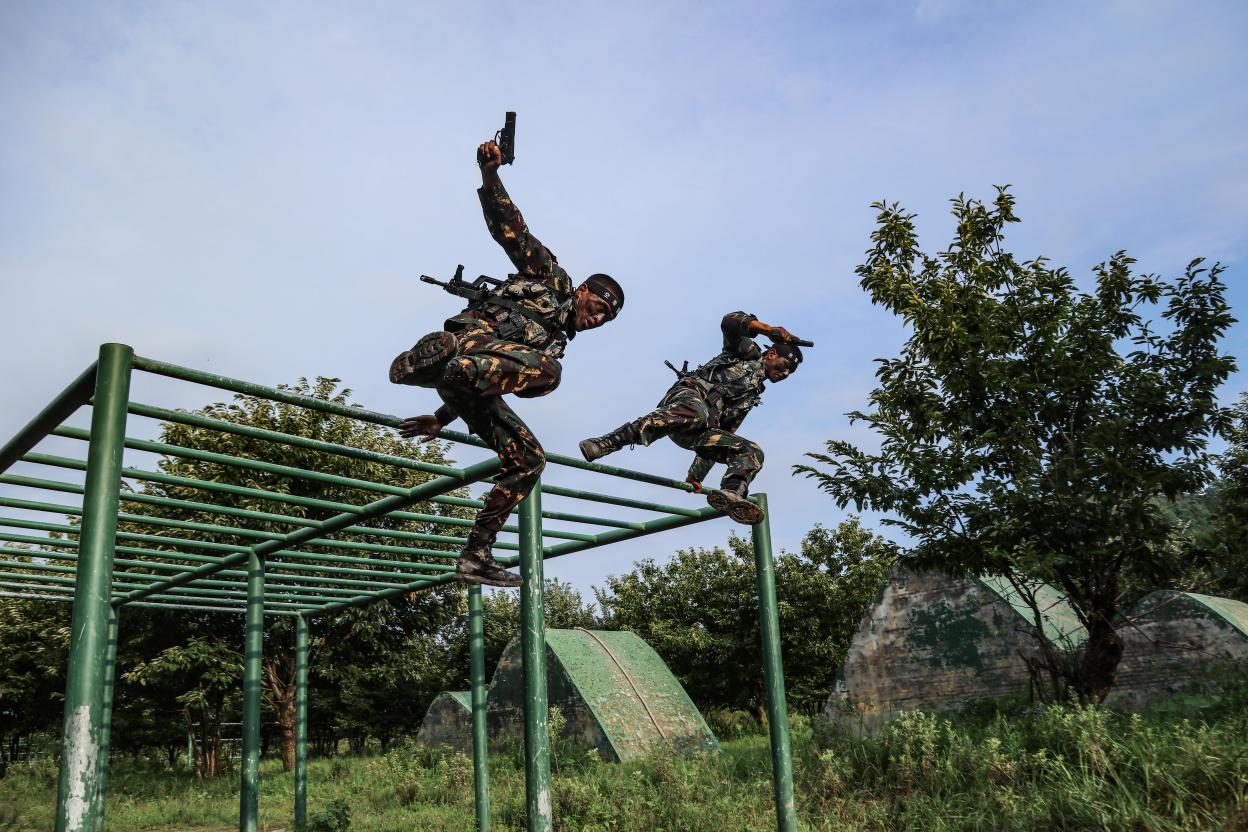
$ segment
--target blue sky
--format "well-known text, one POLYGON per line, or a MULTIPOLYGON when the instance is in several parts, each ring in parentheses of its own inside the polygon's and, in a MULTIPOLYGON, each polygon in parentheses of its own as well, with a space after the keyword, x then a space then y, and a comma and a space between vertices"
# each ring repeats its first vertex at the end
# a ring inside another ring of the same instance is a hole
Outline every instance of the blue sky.
MULTIPOLYGON (((853 272, 869 242, 875 199, 897 200, 918 214, 925 247, 939 249, 952 233, 947 200, 961 192, 988 199, 995 184, 1012 184, 1022 219, 1008 245, 1024 257, 1043 253, 1085 282, 1094 264, 1126 248, 1146 271, 1172 276, 1196 255, 1225 263, 1233 308, 1243 317, 1248 295, 1241 287, 1248 215, 1248 61, 1242 49, 1248 6, 1219 2, 921 2, 701 3, 4 3, 0 14, 0 280, 0 437, 9 437, 93 358, 99 342, 123 341, 148 356, 270 384, 316 375, 339 376, 368 408, 404 415, 432 410, 433 393, 389 385, 384 375, 391 357, 456 310, 453 300, 418 282, 418 274, 505 273, 508 263, 485 232, 476 198, 475 146, 500 126, 504 110, 519 111, 517 162, 502 175, 533 229, 575 277, 606 270, 625 284, 628 305, 618 322, 575 341, 557 394, 516 405, 550 450, 573 454, 577 438, 606 431, 652 407, 672 379, 663 359, 702 361, 717 350, 719 316, 743 308, 819 343, 796 376, 771 390, 741 431, 767 448, 767 465, 756 486, 772 495, 776 545, 794 549, 812 524, 834 525, 845 516, 789 468, 829 438, 871 439, 842 415, 865 404, 877 356, 894 355, 905 333, 860 290, 853 272)), ((551 562, 547 572, 586 590, 644 555, 662 558, 679 546, 723 544, 730 530, 727 521, 551 562)), ((620 465, 681 476, 689 455, 667 443, 611 458, 620 465)), ((202 390, 153 386, 151 399, 192 408, 221 397, 202 390)), ((1242 359, 1247 329, 1237 324, 1225 348, 1242 359)), ((1240 373, 1224 388, 1226 402, 1248 386, 1240 373)))

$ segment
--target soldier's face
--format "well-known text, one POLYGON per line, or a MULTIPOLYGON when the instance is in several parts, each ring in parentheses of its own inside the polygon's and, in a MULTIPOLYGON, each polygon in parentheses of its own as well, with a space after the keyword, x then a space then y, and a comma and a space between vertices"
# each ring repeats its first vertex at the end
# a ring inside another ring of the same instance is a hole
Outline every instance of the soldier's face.
POLYGON ((586 286, 582 285, 576 290, 574 302, 574 326, 577 331, 581 331, 596 328, 612 319, 612 311, 610 305, 604 300, 589 290, 586 286))
POLYGON ((780 356, 775 350, 771 349, 766 351, 763 356, 763 362, 765 374, 768 380, 773 383, 782 381, 790 375, 795 369, 795 365, 789 358, 780 356))

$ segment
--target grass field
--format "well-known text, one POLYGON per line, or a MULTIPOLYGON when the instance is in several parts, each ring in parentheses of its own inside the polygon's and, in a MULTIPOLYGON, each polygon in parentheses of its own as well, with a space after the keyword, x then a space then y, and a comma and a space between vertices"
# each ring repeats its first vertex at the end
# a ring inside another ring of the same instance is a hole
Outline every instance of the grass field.
MULTIPOLYGON (((906 716, 866 740, 796 718, 793 733, 797 802, 803 830, 1133 830, 1248 830, 1248 713, 1240 708, 1202 719, 1127 717, 1094 708, 1045 707, 1014 715, 906 716)), ((569 747, 557 747, 552 768, 556 829, 582 832, 604 830, 774 830, 768 743, 765 734, 753 733, 724 741, 722 754, 685 760, 658 756, 637 764, 609 765, 569 747)), ((310 764, 309 808, 318 832, 344 832, 326 810, 333 803, 348 810, 352 832, 463 831, 473 829, 472 774, 468 757, 403 747, 382 755, 312 760, 310 764)), ((119 760, 110 773, 107 815, 109 830, 224 830, 237 827, 238 789, 235 776, 204 783, 135 761, 119 760)), ((0 783, 0 830, 52 829, 57 770, 51 764, 12 770, 0 783)), ((494 829, 523 829, 524 789, 522 757, 515 752, 491 757, 494 829)), ((265 760, 262 767, 261 820, 265 829, 291 829, 294 776, 281 772, 278 761, 265 760)))

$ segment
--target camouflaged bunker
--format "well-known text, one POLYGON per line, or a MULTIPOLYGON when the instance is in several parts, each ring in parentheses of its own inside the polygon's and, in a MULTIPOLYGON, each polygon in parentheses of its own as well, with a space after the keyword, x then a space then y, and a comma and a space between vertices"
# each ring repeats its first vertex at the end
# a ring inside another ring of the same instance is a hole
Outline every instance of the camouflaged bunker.
POLYGON ((1121 629, 1125 651, 1118 668, 1117 684, 1106 700, 1106 704, 1126 710, 1141 711, 1178 692, 1200 697, 1215 693, 1221 673, 1244 674, 1248 669, 1248 604, 1230 599, 1175 591, 1156 591, 1147 596, 1134 606, 1129 616, 1130 625, 1121 629))
MULTIPOLYGON (((561 737, 594 748, 603 760, 614 762, 630 761, 666 747, 683 754, 718 750, 718 743, 685 691, 653 648, 632 632, 547 629, 548 704, 558 707, 566 720, 561 737)), ((509 643, 494 674, 489 690, 487 714, 491 742, 522 741, 524 689, 519 638, 509 643)))
MULTIPOLYGON (((918 572, 899 567, 895 569, 863 618, 852 640, 824 714, 855 729, 870 731, 903 710, 943 710, 977 699, 1028 694, 1030 677, 1024 658, 1038 656, 1032 611, 1005 579, 993 577, 952 577, 936 572, 918 572)), ((1035 589, 1047 636, 1057 644, 1070 648, 1082 643, 1086 634, 1060 593, 1042 584, 1035 589)))
POLYGON ((471 691, 452 691, 439 694, 430 705, 421 724, 416 740, 418 745, 431 746, 441 745, 466 754, 472 754, 471 691))

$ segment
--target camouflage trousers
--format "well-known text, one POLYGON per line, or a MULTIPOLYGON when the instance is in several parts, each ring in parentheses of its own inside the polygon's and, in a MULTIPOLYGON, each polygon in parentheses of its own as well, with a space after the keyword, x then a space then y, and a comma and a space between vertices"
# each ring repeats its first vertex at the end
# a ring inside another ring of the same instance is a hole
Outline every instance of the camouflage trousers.
POLYGON ((713 427, 716 422, 709 404, 702 392, 691 386, 677 384, 668 391, 655 410, 633 422, 642 444, 647 445, 664 436, 670 437, 678 446, 695 452, 698 458, 691 469, 690 474, 701 473, 700 480, 717 461, 728 467, 721 483, 722 488, 747 491, 749 485, 763 466, 764 453, 759 445, 734 433, 713 427))
POLYGON ((558 360, 532 347, 501 340, 479 332, 456 333, 460 354, 449 361, 436 390, 447 406, 464 419, 470 430, 497 454, 502 464, 475 520, 474 537, 479 544, 492 544, 504 522, 518 503, 530 492, 545 466, 545 455, 542 446, 526 424, 501 397, 509 393, 525 398, 542 396, 554 390, 560 382, 562 368, 558 360))

